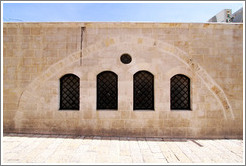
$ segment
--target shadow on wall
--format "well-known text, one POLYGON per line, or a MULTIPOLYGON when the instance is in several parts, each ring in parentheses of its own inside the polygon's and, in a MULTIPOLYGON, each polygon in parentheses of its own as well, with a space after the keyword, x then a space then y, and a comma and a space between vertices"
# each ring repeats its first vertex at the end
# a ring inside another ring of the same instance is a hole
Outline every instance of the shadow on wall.
POLYGON ((168 142, 186 142, 190 140, 200 146, 202 146, 202 145, 198 143, 193 139, 175 138, 165 138, 139 137, 122 137, 98 136, 92 136, 74 135, 56 135, 50 134, 52 135, 46 134, 26 134, 8 133, 4 133, 3 136, 10 137, 20 137, 39 138, 48 138, 67 139, 71 139, 90 140, 110 140, 129 141, 154 141, 159 142, 163 141, 168 142))

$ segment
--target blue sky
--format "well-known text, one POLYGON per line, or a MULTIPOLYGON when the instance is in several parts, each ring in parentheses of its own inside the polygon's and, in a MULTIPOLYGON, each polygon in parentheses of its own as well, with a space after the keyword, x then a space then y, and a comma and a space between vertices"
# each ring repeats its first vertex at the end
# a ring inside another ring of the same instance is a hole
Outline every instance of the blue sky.
POLYGON ((243 3, 237 3, 235 2, 227 3, 159 3, 113 3, 3 3, 3 22, 17 22, 21 21, 26 22, 72 22, 76 21, 83 22, 94 22, 98 21, 113 22, 120 22, 118 21, 126 22, 130 21, 143 22, 206 22, 210 18, 219 12, 224 9, 232 9, 233 13, 242 7, 243 7, 243 3))

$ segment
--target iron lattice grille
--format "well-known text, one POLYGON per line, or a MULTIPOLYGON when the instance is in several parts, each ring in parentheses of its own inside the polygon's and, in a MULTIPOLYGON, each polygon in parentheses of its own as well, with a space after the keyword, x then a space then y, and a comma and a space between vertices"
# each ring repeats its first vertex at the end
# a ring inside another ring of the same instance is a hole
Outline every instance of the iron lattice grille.
POLYGON ((79 91, 80 87, 80 79, 76 75, 70 74, 66 74, 68 75, 64 75, 60 80, 60 109, 63 110, 79 110, 79 101, 80 95, 79 91))
POLYGON ((140 71, 134 74, 134 110, 154 110, 154 77, 150 72, 144 71, 140 71))
POLYGON ((114 73, 109 71, 105 71, 97 75, 97 109, 110 109, 117 110, 118 108, 118 76, 114 73))
POLYGON ((125 64, 129 64, 132 60, 131 56, 127 54, 123 54, 120 58, 121 62, 125 64))
POLYGON ((190 110, 190 79, 183 75, 179 74, 174 76, 171 78, 171 109, 184 110, 190 110))

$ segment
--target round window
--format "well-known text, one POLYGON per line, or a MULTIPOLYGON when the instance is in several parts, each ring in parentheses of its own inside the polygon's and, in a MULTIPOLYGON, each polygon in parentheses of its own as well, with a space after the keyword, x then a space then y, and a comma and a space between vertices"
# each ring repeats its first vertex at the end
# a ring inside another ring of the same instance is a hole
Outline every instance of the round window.
POLYGON ((129 64, 132 60, 131 56, 128 54, 124 54, 122 55, 121 55, 120 59, 122 63, 127 64, 129 64))

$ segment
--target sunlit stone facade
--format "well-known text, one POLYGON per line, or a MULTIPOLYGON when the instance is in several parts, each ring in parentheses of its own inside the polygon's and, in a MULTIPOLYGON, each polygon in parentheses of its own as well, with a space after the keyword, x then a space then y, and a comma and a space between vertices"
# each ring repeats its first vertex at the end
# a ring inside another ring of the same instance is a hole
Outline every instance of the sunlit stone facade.
POLYGON ((196 23, 85 23, 71 22, 73 23, 3 23, 3 131, 21 133, 62 134, 91 135, 118 136, 200 138, 243 138, 243 24, 196 23), (115 73, 117 77, 117 109, 97 109, 98 82, 97 78, 98 74, 105 71, 109 71, 115 73), (153 75, 153 109, 134 109, 134 74, 140 71, 147 71, 153 75), (79 110, 61 110, 61 93, 60 78, 67 74, 76 75, 79 79, 79 110), (190 80, 189 99, 190 109, 175 110, 171 108, 171 78, 178 74, 182 74, 190 80), (126 64, 121 62, 121 54, 129 54, 132 60, 126 64))

